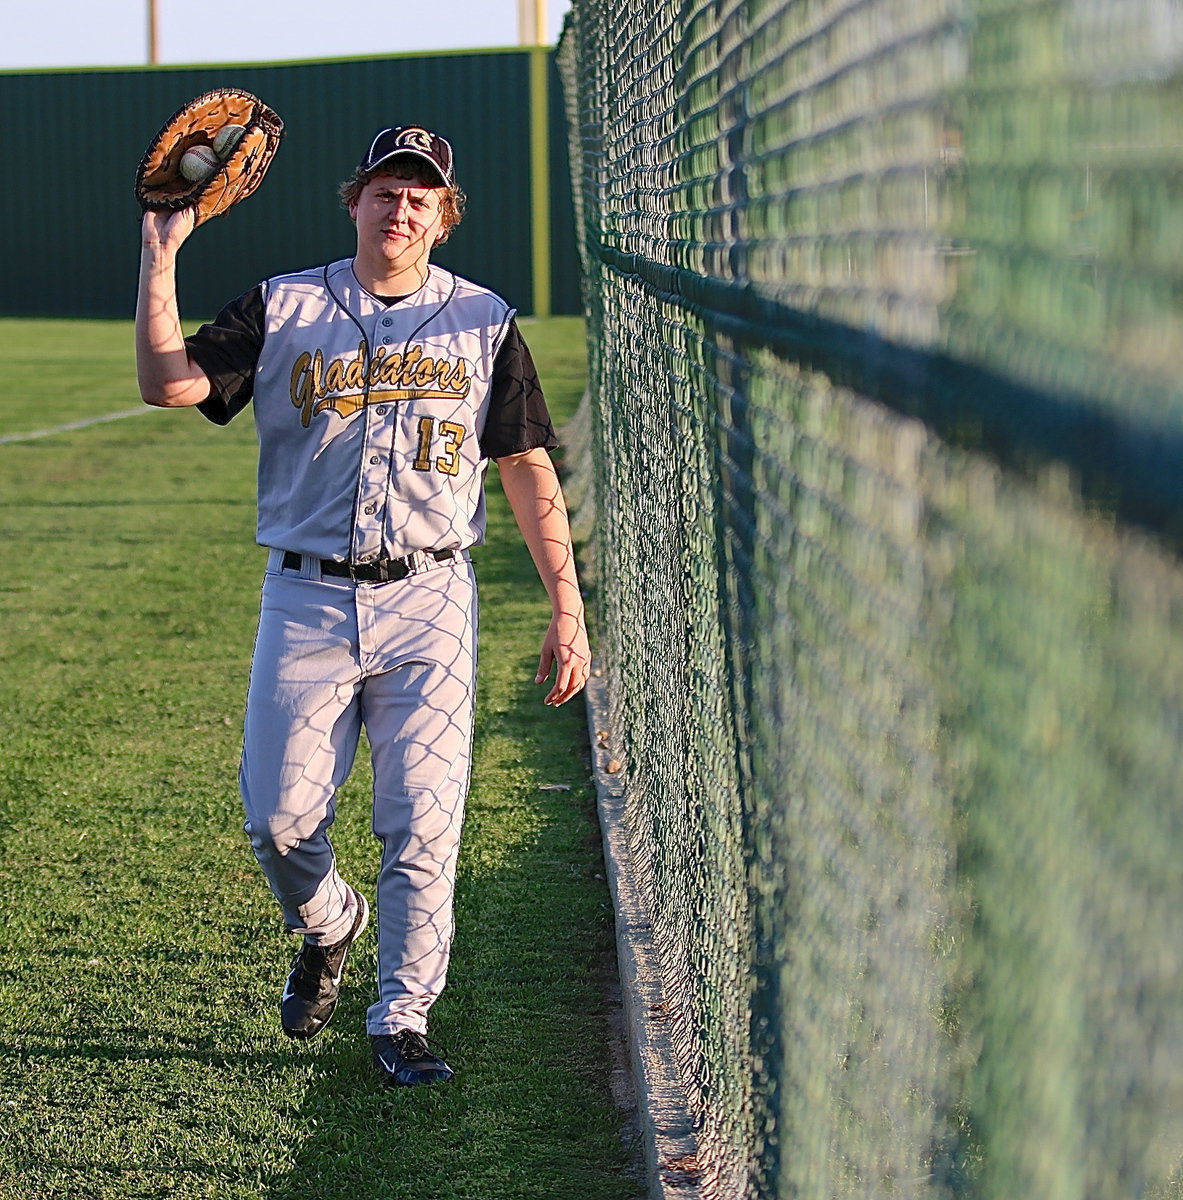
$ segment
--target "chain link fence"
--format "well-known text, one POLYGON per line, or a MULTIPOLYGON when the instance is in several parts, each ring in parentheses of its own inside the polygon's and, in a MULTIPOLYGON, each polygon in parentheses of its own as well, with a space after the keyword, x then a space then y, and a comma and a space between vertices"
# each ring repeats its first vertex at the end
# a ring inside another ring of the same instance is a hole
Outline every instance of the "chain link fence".
POLYGON ((699 1134, 702 1191, 712 1197, 1104 1200, 1183 1197, 1183 570, 1178 566, 1183 490, 1183 5, 1163 0, 575 0, 559 51, 567 98, 591 362, 584 449, 573 485, 591 539, 599 652, 609 684, 612 738, 627 772, 629 834, 661 950, 665 1000, 699 1134))

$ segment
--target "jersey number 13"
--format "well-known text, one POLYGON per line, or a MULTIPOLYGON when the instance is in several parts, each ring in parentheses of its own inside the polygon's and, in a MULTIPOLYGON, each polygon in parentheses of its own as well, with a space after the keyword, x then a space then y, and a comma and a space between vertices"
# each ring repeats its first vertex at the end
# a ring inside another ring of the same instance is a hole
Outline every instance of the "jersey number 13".
POLYGON ((462 425, 449 421, 437 421, 431 417, 421 417, 418 422, 418 450, 412 465, 415 470, 427 472, 433 469, 448 475, 458 475, 460 467, 459 451, 466 435, 466 430, 462 425), (436 457, 432 457, 435 448, 440 451, 436 457))

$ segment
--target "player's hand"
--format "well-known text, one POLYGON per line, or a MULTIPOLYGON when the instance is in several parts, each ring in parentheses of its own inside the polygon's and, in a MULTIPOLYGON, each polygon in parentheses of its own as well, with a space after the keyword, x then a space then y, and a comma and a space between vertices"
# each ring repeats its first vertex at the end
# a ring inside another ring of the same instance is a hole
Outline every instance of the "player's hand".
POLYGON ((173 256, 195 228, 195 214, 192 207, 175 211, 148 210, 144 212, 142 223, 142 243, 145 248, 158 249, 173 256))
POLYGON ((551 622, 543 644, 535 683, 542 683, 547 679, 553 666, 555 670, 555 681, 543 703, 557 707, 573 697, 585 686, 590 672, 591 654, 583 615, 581 611, 577 614, 564 612, 556 613, 551 622))

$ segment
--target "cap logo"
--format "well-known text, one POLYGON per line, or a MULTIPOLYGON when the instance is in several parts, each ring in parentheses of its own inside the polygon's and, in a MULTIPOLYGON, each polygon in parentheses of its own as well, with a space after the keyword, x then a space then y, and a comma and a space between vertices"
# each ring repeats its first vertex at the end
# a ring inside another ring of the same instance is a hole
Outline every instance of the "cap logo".
POLYGON ((410 147, 431 153, 432 147, 430 135, 425 130, 418 128, 410 128, 401 132, 396 141, 396 146, 402 146, 410 147))

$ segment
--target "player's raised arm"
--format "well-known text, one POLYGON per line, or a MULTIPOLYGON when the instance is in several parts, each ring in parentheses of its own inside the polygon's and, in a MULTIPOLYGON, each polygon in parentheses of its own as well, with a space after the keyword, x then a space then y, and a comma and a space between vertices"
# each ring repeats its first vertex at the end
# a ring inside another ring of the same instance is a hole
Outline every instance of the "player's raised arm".
POLYGON ((552 618, 543 643, 536 682, 543 682, 555 667, 555 681, 544 702, 557 707, 574 696, 587 684, 591 658, 585 624, 584 607, 578 581, 567 512, 559 481, 547 451, 538 447, 527 452, 497 459, 503 488, 552 605, 552 618))
POLYGON ((184 209, 176 212, 148 211, 143 215, 141 254, 135 329, 138 385, 145 404, 161 407, 180 407, 196 405, 210 396, 210 379, 187 355, 180 324, 176 294, 176 257, 179 249, 194 228, 192 209, 184 209))

